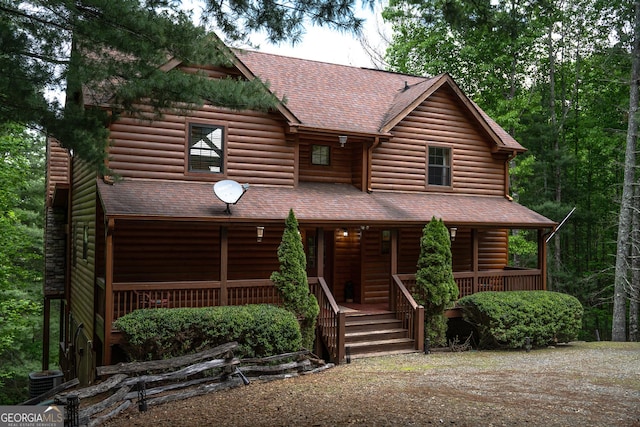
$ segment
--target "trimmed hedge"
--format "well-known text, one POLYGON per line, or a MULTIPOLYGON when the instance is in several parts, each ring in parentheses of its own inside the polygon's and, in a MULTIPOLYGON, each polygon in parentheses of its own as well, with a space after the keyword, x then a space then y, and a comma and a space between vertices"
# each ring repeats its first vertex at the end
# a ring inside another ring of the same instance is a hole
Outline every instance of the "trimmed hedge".
POLYGON ((569 342, 577 338, 582 326, 583 307, 575 297, 565 294, 548 291, 514 291, 510 292, 482 292, 461 298, 457 304, 462 307, 465 320, 475 326, 479 334, 479 347, 484 348, 522 348, 525 344, 526 337, 530 337, 532 347, 542 347, 560 342, 569 342))
POLYGON ((243 306, 226 306, 198 308, 146 309, 137 310, 118 319, 114 326, 121 331, 125 339, 124 349, 132 361, 165 359, 200 351, 230 342, 237 341, 239 345, 234 352, 235 356, 240 358, 261 357, 295 351, 301 349, 301 334, 297 319, 290 311, 271 305, 247 305, 243 306))

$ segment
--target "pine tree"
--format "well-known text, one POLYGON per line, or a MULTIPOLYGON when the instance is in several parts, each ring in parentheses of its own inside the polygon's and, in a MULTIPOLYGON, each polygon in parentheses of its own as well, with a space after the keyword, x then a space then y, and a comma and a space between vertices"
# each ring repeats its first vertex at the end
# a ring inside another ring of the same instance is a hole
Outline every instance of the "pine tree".
POLYGON ((420 254, 417 265, 416 282, 414 297, 417 303, 423 305, 425 309, 425 339, 429 339, 432 346, 441 346, 446 344, 446 333, 447 325, 444 313, 445 309, 450 308, 458 296, 458 287, 453 277, 452 266, 452 259, 449 234, 442 220, 434 218, 424 227, 420 245, 420 254))
POLYGON ((306 259, 301 237, 298 228, 298 223, 293 210, 290 210, 286 223, 281 243, 278 249, 278 257, 280 264, 280 270, 272 273, 271 279, 283 298, 284 307, 296 315, 301 327, 303 346, 308 349, 312 348, 315 338, 315 330, 319 307, 318 303, 314 295, 310 293, 306 271, 306 259))
POLYGON ((183 9, 182 2, 169 0, 52 0, 48 2, 0 0, 0 106, 0 124, 11 122, 40 127, 80 157, 100 168, 103 164, 108 136, 107 126, 121 115, 142 113, 136 104, 142 100, 158 114, 170 108, 193 108, 205 103, 235 109, 269 110, 278 102, 258 79, 210 79, 203 74, 189 74, 164 66, 171 60, 214 66, 231 66, 232 55, 226 45, 209 28, 215 28, 230 42, 244 42, 252 32, 265 31, 273 42, 300 40, 306 22, 357 32, 363 23, 353 13, 355 0, 261 2, 252 0, 237 2, 203 0, 194 6, 203 11, 204 25, 194 25, 191 14, 183 9), (65 105, 46 96, 47 89, 67 93, 65 105), (99 108, 84 108, 87 102, 99 108))

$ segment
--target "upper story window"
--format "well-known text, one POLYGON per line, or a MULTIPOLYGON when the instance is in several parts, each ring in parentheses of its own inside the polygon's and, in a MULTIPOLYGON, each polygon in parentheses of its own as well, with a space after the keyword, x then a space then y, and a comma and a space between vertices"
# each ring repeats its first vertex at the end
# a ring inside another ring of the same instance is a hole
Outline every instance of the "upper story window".
POLYGON ((326 166, 330 165, 330 147, 322 145, 311 145, 311 163, 314 165, 321 165, 326 166))
POLYGON ((441 186, 451 186, 451 149, 444 147, 429 147, 428 162, 428 185, 441 186))
POLYGON ((223 173, 224 155, 224 128, 220 126, 194 124, 190 124, 189 131, 189 150, 188 167, 189 171, 196 171, 218 173, 223 173))

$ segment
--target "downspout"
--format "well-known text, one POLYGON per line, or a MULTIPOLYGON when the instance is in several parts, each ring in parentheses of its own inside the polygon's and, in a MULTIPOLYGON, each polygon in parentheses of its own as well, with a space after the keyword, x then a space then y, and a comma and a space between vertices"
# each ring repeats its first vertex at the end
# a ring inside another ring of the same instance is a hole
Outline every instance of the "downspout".
POLYGON ((512 160, 516 157, 517 153, 516 151, 512 151, 512 152, 507 158, 505 162, 505 172, 504 191, 504 195, 509 201, 513 201, 513 199, 510 195, 509 193, 510 183, 510 177, 509 173, 510 167, 509 165, 512 160))
POLYGON ((379 136, 376 136, 372 145, 368 150, 367 161, 366 179, 367 181, 366 190, 368 193, 372 193, 372 188, 371 184, 372 178, 372 161, 373 151, 380 145, 381 141, 379 136))
POLYGON ((111 364, 111 352, 112 338, 111 334, 112 328, 114 308, 113 286, 114 270, 114 251, 113 236, 115 228, 115 220, 109 217, 106 224, 105 261, 105 277, 104 300, 105 307, 104 318, 104 328, 103 353, 103 363, 107 365, 111 364))

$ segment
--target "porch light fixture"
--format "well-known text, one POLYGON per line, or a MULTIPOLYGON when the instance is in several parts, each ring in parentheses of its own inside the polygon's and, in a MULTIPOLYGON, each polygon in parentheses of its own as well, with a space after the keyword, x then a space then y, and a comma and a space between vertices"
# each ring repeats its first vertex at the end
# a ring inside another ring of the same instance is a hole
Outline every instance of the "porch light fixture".
POLYGON ((451 227, 450 230, 450 238, 452 242, 455 241, 456 236, 457 232, 457 228, 455 227, 451 227))
POLYGON ((264 235, 264 226, 257 226, 257 242, 261 242, 264 235))
POLYGON ((347 141, 347 136, 345 135, 341 135, 337 138, 339 138, 339 142, 341 147, 344 147, 347 141))
POLYGON ((346 228, 344 228, 343 231, 343 237, 348 237, 349 235, 348 229, 346 228))

